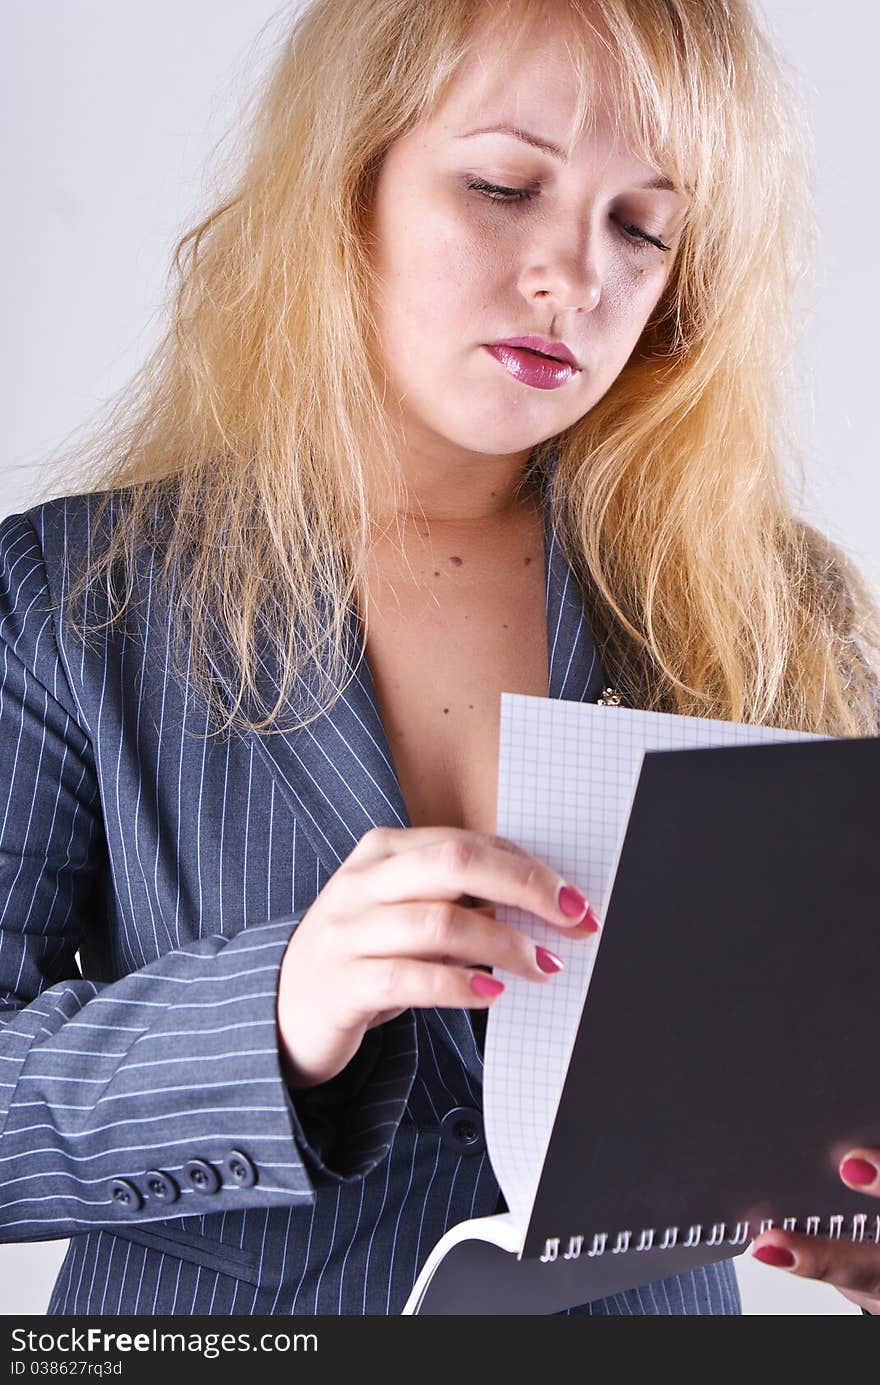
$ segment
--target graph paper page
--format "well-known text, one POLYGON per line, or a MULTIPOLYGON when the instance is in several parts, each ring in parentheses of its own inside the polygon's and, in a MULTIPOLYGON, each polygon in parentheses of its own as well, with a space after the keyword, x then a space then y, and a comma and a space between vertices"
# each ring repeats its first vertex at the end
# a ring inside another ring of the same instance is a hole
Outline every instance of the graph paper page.
MULTIPOLYGON (((551 866, 589 898, 602 921, 643 753, 647 751, 828 738, 805 733, 619 707, 502 693, 500 730, 497 831, 551 866)), ((507 989, 487 1014, 483 1097, 487 1150, 512 1217, 526 1229, 600 940, 573 940, 537 916, 511 906, 498 904, 495 916, 557 953, 566 967, 542 985, 495 969, 507 989)))

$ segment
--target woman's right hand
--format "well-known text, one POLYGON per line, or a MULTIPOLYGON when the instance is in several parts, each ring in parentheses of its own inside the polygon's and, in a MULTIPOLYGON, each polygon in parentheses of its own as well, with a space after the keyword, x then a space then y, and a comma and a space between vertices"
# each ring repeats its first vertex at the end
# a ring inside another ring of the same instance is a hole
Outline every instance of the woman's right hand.
POLYGON ((459 828, 427 827, 400 829, 379 826, 368 831, 317 896, 291 936, 280 970, 277 1011, 280 1054, 289 1086, 306 1089, 328 1081, 347 1065, 359 1048, 365 1032, 413 1007, 488 1007, 504 987, 478 968, 494 966, 544 984, 556 970, 529 936, 495 919, 490 910, 467 908, 456 902, 464 895, 529 911, 563 931, 587 938, 599 924, 587 903, 572 916, 560 907, 560 890, 567 884, 552 868, 506 839, 459 828), (550 970, 543 970, 537 958, 540 954, 550 970))

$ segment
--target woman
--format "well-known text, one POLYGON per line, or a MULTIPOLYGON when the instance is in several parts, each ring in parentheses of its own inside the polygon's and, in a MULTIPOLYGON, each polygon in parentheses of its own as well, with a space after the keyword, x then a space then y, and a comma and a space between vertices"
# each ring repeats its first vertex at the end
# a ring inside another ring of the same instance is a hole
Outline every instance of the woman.
MULTIPOLYGON (((2 1238, 72 1237, 48 1313, 399 1314, 427 1253, 447 1227, 503 1206, 481 1138, 481 1030, 506 970, 552 986, 556 958, 492 916, 497 902, 517 905, 585 938, 598 924, 577 886, 494 833, 500 691, 596 700, 609 684, 627 704, 845 735, 877 731, 877 608, 842 554, 796 519, 785 496, 775 438, 790 293, 799 269, 783 228, 803 200, 801 166, 781 75, 743 0, 484 4, 461 0, 316 0, 297 16, 257 110, 242 170, 228 197, 177 248, 181 277, 173 326, 119 420, 101 436, 80 489, 1 524, 5 802, 1 975, 5 990, 2 1238)), ((569 1310, 582 1313, 738 1313, 733 1263, 728 1261, 569 1310)), ((773 1230, 758 1241, 876 1311, 880 1248, 824 1244, 773 1230)), ((857 1150, 862 1177, 880 1152, 857 1150)))

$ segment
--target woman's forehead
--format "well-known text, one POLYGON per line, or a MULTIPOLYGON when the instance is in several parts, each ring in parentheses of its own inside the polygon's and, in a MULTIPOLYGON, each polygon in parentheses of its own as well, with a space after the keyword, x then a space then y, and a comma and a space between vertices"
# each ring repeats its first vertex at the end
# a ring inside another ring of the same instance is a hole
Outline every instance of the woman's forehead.
POLYGON ((442 105, 460 110, 467 116, 503 103, 507 108, 536 107, 538 115, 550 107, 551 112, 573 109, 577 96, 584 95, 590 107, 612 106, 622 98, 606 53, 585 28, 577 33, 570 23, 551 22, 513 36, 501 29, 485 26, 473 36, 471 47, 455 75, 442 105))
POLYGON ((642 156, 651 152, 644 147, 638 131, 634 88, 624 65, 613 60, 610 40, 600 42, 590 27, 557 20, 551 12, 548 22, 513 35, 496 26, 481 24, 473 37, 471 47, 426 122, 442 137, 457 137, 475 129, 501 123, 538 134, 567 153, 573 153, 579 142, 596 134, 642 156))

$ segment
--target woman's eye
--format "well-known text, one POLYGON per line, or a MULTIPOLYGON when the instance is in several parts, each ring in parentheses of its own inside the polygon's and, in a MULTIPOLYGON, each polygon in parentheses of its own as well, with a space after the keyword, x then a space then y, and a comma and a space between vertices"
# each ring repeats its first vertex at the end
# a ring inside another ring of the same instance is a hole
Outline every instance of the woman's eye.
POLYGON ((479 179, 474 179, 468 183, 468 188, 481 192, 492 200, 499 201, 529 201, 532 195, 528 189, 515 189, 489 183, 479 179))
POLYGON ((629 238, 634 238, 641 248, 646 246, 655 247, 664 253, 670 251, 670 246, 666 245, 660 238, 654 236, 631 224, 625 223, 618 223, 629 238))
MULTIPOLYGON (((511 204, 520 204, 531 200, 533 195, 528 189, 509 188, 502 185, 493 184, 480 179, 472 179, 468 184, 469 189, 479 192, 493 201, 511 204)), ((652 247, 666 253, 671 248, 656 237, 651 235, 633 224, 617 221, 627 242, 638 250, 646 250, 652 247)))

